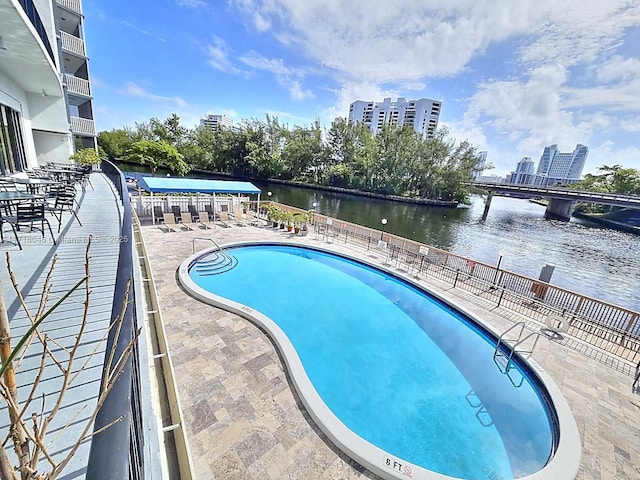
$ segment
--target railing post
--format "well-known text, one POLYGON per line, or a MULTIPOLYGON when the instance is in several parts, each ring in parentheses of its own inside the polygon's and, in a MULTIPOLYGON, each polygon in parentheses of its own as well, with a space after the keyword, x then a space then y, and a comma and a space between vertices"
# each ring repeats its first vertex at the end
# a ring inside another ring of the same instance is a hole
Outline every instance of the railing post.
POLYGON ((459 275, 460 269, 458 269, 460 268, 456 269, 456 273, 453 285, 454 288, 456 288, 457 283, 459 275))
POLYGON ((502 285, 502 289, 498 300, 497 307, 500 307, 503 296, 505 291, 505 287, 503 286, 502 285))

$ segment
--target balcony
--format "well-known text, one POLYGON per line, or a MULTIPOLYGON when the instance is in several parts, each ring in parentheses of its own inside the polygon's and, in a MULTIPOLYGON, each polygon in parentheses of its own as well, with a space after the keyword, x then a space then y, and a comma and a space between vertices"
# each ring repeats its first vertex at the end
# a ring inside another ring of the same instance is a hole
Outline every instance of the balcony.
POLYGON ((82 78, 73 76, 68 74, 63 74, 63 80, 67 86, 68 93, 77 95, 81 95, 87 97, 91 97, 90 82, 82 78))
POLYGON ((63 51, 69 52, 82 57, 86 57, 85 44, 83 40, 75 36, 60 30, 61 44, 63 51))
POLYGON ((66 9, 79 15, 82 15, 82 5, 80 0, 56 0, 56 4, 66 9))
POLYGON ((96 137, 96 132, 94 120, 86 118, 71 116, 70 118, 71 130, 74 135, 96 137))

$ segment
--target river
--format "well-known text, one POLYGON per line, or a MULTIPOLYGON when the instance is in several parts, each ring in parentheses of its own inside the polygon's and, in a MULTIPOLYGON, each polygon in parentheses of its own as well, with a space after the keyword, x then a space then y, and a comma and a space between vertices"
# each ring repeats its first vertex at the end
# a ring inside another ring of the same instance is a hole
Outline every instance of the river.
MULTIPOLYGON (((497 264, 499 249, 504 251, 501 268, 532 277, 538 278, 541 268, 547 263, 556 267, 550 282, 555 285, 640 312, 640 236, 604 228, 598 225, 576 219, 566 222, 544 219, 545 207, 525 200, 494 196, 486 222, 480 221, 485 203, 481 197, 473 197, 469 208, 454 208, 432 207, 329 192, 258 181, 251 181, 262 190, 261 200, 269 200, 267 192, 272 191, 271 200, 309 210, 315 201, 319 213, 377 229, 383 229, 381 219, 386 218, 385 231, 491 264, 497 264)), ((121 165, 122 170, 128 170, 131 165, 121 165)), ((139 167, 130 170, 140 171, 144 169, 139 167)))
POLYGON ((387 218, 386 231, 490 264, 497 264, 499 250, 505 251, 500 266, 514 272, 538 278, 541 269, 546 263, 556 266, 550 283, 577 292, 640 312, 640 236, 608 229, 575 218, 568 222, 545 220, 544 215, 545 207, 525 200, 494 196, 487 221, 481 222, 484 203, 482 198, 473 196, 470 208, 447 208, 416 205, 253 181, 262 191, 262 199, 268 199, 267 191, 271 191, 273 200, 301 208, 310 209, 315 201, 319 213, 378 229, 384 228, 380 220, 387 218))

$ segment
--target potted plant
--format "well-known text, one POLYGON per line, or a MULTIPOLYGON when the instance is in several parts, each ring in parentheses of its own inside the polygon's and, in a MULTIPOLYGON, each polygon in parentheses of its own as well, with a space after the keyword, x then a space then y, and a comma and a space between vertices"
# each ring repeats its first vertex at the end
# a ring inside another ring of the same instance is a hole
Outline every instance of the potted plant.
MULTIPOLYGON (((282 221, 283 221, 283 225, 286 225, 287 231, 291 232, 293 228, 293 221, 294 216, 292 212, 283 212, 283 216, 282 221)), ((282 225, 281 228, 283 228, 282 225)))
POLYGON ((97 152, 92 148, 87 148, 79 150, 69 157, 69 159, 75 161, 79 165, 86 167, 90 170, 92 169, 93 165, 98 165, 101 161, 101 160, 97 152))
POLYGON ((294 232, 295 234, 299 234, 304 225, 306 225, 307 218, 305 213, 295 213, 293 216, 293 220, 294 232))
POLYGON ((279 208, 272 204, 270 204, 267 208, 268 212, 268 216, 269 220, 272 222, 272 227, 277 227, 280 219, 280 215, 281 211, 279 208))
POLYGON ((243 209, 243 213, 246 214, 249 208, 250 204, 250 202, 248 201, 242 201, 241 204, 243 209))

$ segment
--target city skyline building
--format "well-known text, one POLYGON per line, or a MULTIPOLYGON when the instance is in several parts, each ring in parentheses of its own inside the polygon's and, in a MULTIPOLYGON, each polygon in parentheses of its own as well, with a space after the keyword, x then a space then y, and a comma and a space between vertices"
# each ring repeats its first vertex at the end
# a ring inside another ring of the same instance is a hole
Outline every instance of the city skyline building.
POLYGON ((384 125, 397 126, 409 125, 418 133, 425 138, 434 136, 438 125, 442 102, 435 100, 424 98, 413 100, 408 100, 403 97, 398 97, 396 101, 392 101, 390 96, 380 102, 358 100, 350 104, 348 119, 350 123, 363 123, 374 134, 379 132, 384 125))
POLYGON ((472 177, 473 181, 477 181, 482 175, 486 167, 486 163, 488 152, 486 151, 481 151, 476 154, 478 160, 472 173, 472 177))
POLYGON ((200 127, 207 127, 212 130, 216 130, 220 128, 233 128, 233 119, 223 114, 209 114, 204 118, 200 119, 200 127))
POLYGON ((579 181, 587 159, 589 151, 587 146, 581 144, 577 144, 573 152, 560 152, 556 143, 545 147, 536 170, 534 160, 529 157, 523 157, 518 163, 514 172, 507 176, 508 183, 547 186, 562 184, 571 184, 579 181))
POLYGON ((518 163, 515 171, 511 173, 509 183, 520 184, 533 184, 535 175, 535 164, 531 157, 525 156, 518 163))
POLYGON ((580 180, 586 161, 589 151, 587 146, 578 143, 573 152, 560 152, 556 143, 545 148, 541 156, 536 173, 535 184, 546 186, 557 184, 561 184, 574 183, 580 180))
POLYGON ((0 6, 0 117, 0 174, 14 174, 52 161, 63 162, 78 148, 97 148, 97 136, 93 113, 93 100, 84 34, 84 19, 81 0, 20 1, 16 0, 3 0, 0 6))

